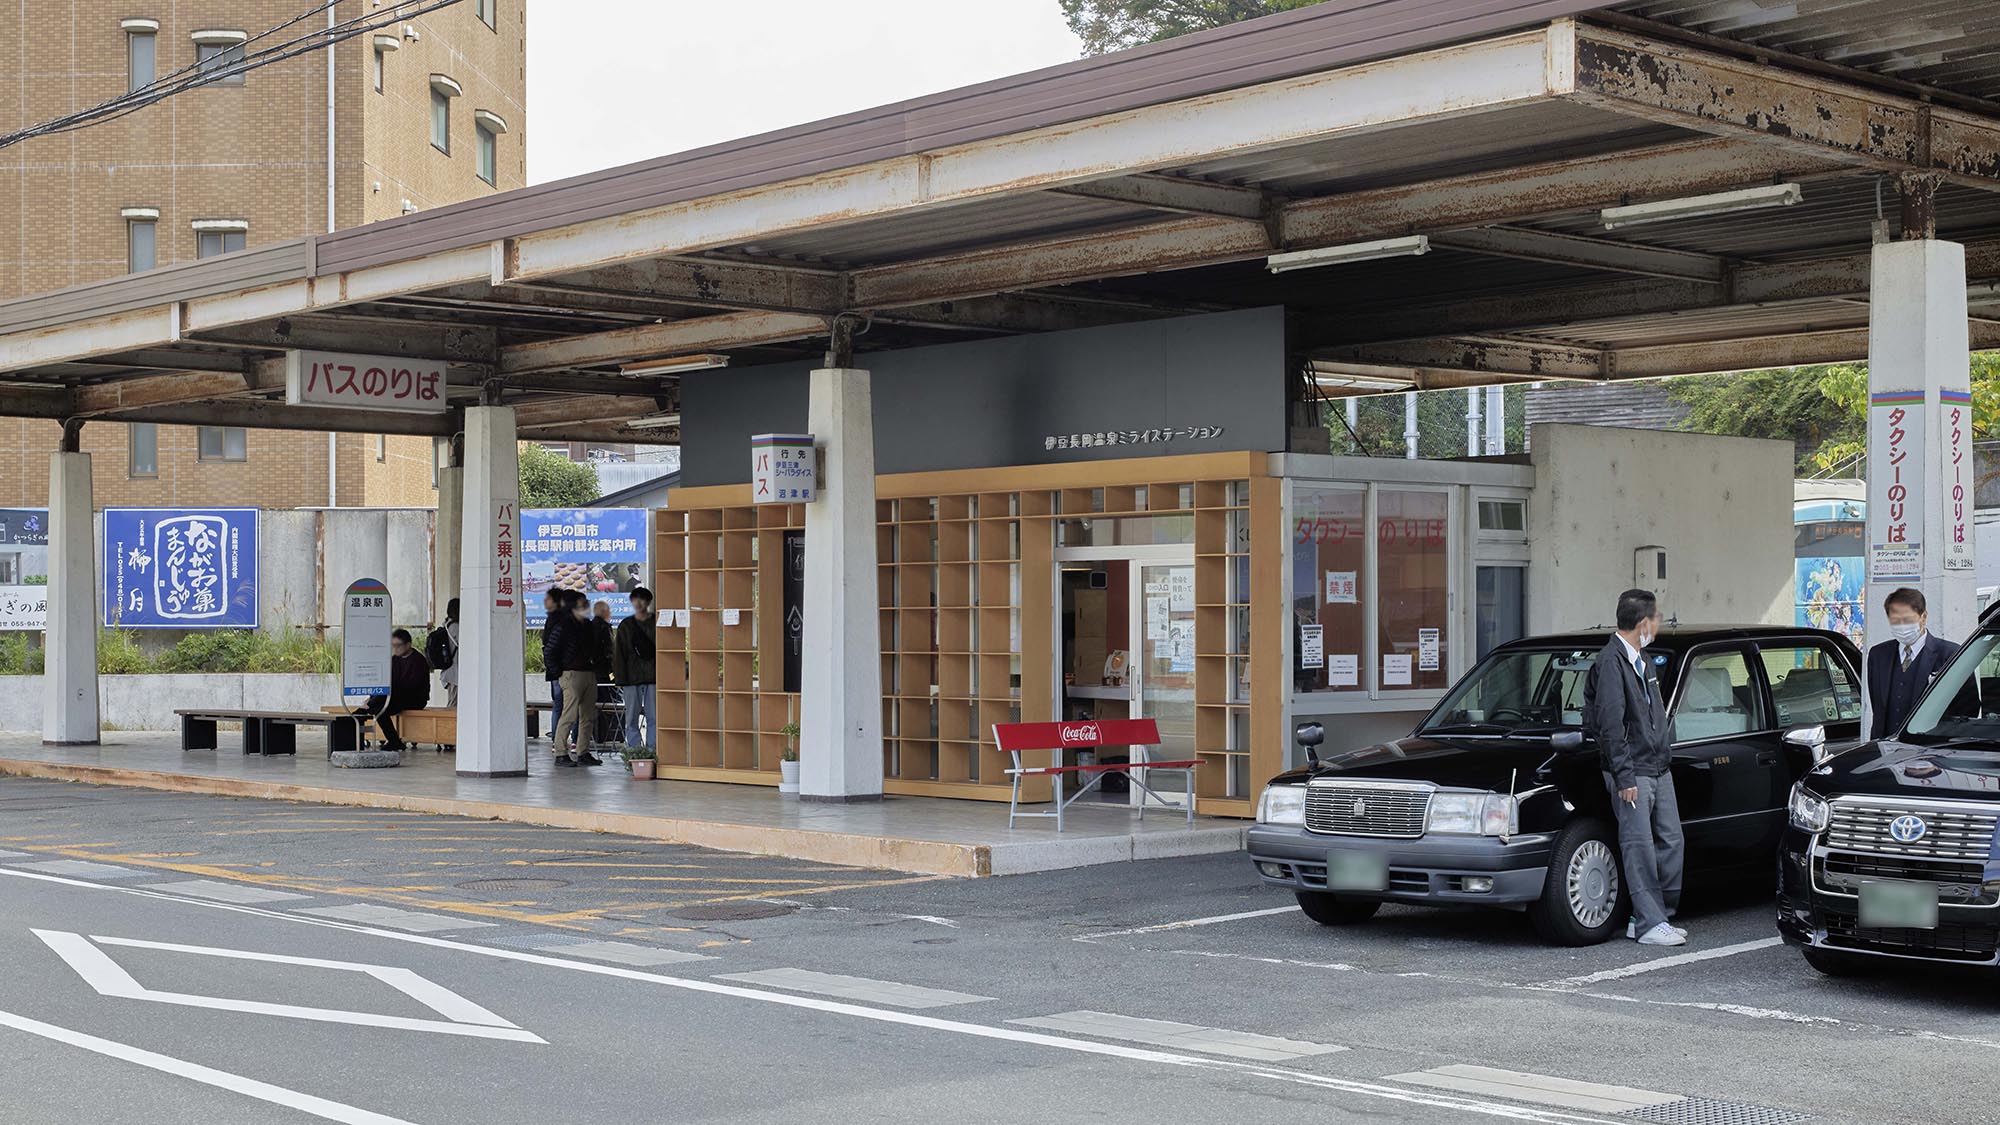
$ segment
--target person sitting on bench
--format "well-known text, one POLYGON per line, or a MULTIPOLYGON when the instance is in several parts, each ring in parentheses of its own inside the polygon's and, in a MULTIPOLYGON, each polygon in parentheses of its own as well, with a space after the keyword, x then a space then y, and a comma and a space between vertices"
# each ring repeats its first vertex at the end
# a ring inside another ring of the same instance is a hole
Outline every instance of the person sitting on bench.
POLYGON ((423 654, 414 648, 411 634, 406 629, 398 628, 391 633, 391 682, 389 695, 372 697, 366 706, 355 712, 372 716, 380 728, 388 750, 401 752, 405 747, 390 717, 406 711, 422 710, 427 706, 430 692, 430 666, 423 654))

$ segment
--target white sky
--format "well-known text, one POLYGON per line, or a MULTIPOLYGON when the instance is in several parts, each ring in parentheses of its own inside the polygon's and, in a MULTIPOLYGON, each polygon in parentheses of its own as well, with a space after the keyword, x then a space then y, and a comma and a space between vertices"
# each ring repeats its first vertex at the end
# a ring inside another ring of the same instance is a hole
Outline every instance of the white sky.
POLYGON ((1075 59, 1081 48, 1061 17, 1055 0, 545 0, 530 6, 528 52, 528 180, 538 183, 931 93, 1075 59))

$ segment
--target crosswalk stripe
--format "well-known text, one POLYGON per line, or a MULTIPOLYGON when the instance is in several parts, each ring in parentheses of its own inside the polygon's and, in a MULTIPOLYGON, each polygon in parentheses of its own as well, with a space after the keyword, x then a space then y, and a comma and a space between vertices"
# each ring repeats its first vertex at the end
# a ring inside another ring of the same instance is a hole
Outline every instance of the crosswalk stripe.
POLYGON ((310 896, 272 890, 260 887, 197 879, 169 883, 147 884, 146 889, 184 894, 224 902, 247 904, 267 903, 305 899, 310 896))
POLYGON ((22 870, 40 872, 49 874, 101 879, 136 877, 144 873, 132 869, 80 860, 57 860, 15 865, 22 870))
POLYGON ((1344 1051, 1344 1047, 1175 1022, 1084 1010, 1008 1021, 1013 1024, 1142 1043, 1258 1061, 1274 1062, 1344 1051))
POLYGON ((399 909, 371 904, 349 904, 344 906, 299 909, 297 913, 373 925, 378 925, 420 933, 427 933, 490 926, 491 923, 399 909))
POLYGON ((849 976, 823 973, 793 968, 780 968, 722 976, 721 979, 833 996, 849 1000, 880 1003, 904 1008, 921 1009, 989 1001, 990 997, 849 976))
POLYGON ((1391 1075, 1385 1080, 1592 1112, 1621 1113, 1682 1102, 1685 1096, 1472 1065, 1451 1065, 1420 1072, 1391 1075))
POLYGON ((551 951, 566 956, 576 956, 640 967, 674 964, 714 959, 706 955, 615 941, 594 941, 570 945, 551 951))

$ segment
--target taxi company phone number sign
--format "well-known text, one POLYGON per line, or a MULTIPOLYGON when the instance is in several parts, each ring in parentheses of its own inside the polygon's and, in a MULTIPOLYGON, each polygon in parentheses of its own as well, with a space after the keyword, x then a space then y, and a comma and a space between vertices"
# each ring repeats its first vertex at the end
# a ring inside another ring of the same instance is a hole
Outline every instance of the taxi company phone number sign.
POLYGON ((124 628, 255 628, 259 624, 257 586, 259 510, 250 507, 196 510, 107 508, 103 514, 104 608, 103 625, 124 628))

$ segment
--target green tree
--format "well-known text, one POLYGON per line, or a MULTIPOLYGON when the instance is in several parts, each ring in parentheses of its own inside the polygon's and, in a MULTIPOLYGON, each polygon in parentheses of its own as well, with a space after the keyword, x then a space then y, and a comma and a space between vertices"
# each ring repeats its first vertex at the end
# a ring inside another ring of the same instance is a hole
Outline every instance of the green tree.
POLYGON ((1260 16, 1309 6, 1320 0, 1058 0, 1069 27, 1082 40, 1086 54, 1096 55, 1140 44, 1159 41, 1260 16))
MULTIPOLYGON (((1323 406, 1322 419, 1330 431, 1335 455, 1362 455, 1397 458, 1405 456, 1405 411, 1403 394, 1393 393, 1360 397, 1356 401, 1357 424, 1352 435, 1346 426, 1346 399, 1331 399, 1323 406)), ((1467 396, 1463 390, 1443 389, 1417 393, 1419 456, 1430 459, 1463 458, 1466 454, 1466 424, 1467 396)), ((1507 452, 1518 454, 1525 448, 1525 386, 1510 386, 1505 389, 1507 452)))
POLYGON ((1841 458, 1825 456, 1831 451, 1859 442, 1863 435, 1863 415, 1829 394, 1826 387, 1857 381, 1865 389, 1866 369, 1861 365, 1843 364, 1774 369, 1684 377, 1668 381, 1669 395, 1689 409, 1689 416, 1680 428, 1692 432, 1784 440, 1794 442, 1800 470, 1829 467, 1841 458))
POLYGON ((595 468, 587 464, 577 464, 534 442, 520 444, 520 501, 523 508, 551 508, 574 507, 588 503, 599 495, 599 485, 595 468))

